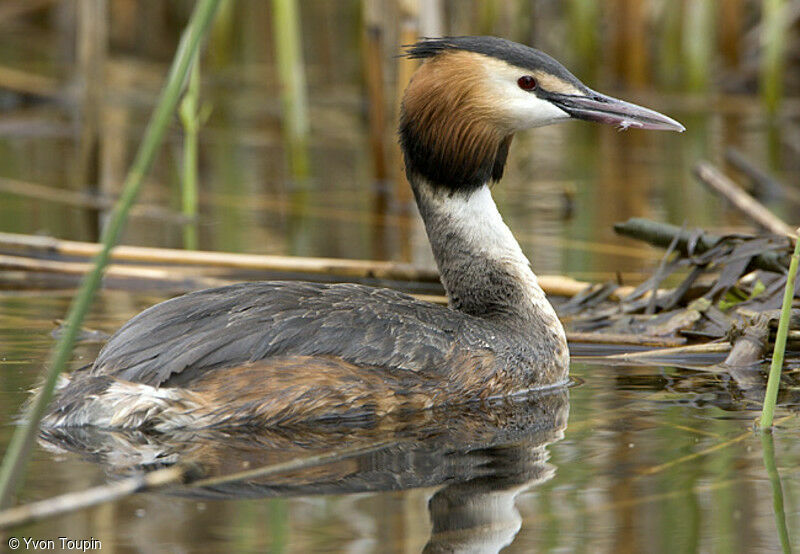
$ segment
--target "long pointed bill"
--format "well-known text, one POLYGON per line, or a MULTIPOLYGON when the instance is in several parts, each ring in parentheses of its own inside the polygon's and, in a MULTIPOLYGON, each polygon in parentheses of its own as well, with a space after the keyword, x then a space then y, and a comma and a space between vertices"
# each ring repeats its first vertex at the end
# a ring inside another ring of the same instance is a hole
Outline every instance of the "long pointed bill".
POLYGON ((588 89, 588 96, 553 94, 547 99, 574 118, 587 120, 614 125, 618 125, 623 130, 631 127, 655 130, 666 130, 682 132, 686 129, 682 124, 656 111, 595 92, 588 89))

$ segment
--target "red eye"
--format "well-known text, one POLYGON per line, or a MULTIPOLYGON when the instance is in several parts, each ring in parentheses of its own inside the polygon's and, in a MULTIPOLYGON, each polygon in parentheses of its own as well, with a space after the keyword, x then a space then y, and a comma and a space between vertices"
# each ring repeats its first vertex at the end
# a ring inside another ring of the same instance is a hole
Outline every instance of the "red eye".
POLYGON ((534 90, 537 86, 537 82, 535 78, 526 74, 518 79, 518 84, 521 89, 528 91, 534 90))

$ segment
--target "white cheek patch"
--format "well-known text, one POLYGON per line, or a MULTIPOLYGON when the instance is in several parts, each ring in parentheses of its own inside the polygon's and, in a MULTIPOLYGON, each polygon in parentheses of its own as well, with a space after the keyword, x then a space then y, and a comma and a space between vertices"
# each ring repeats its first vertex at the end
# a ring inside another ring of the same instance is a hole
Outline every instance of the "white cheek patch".
POLYGON ((544 126, 570 119, 570 115, 550 102, 537 97, 535 93, 522 90, 518 85, 515 78, 518 72, 514 72, 507 75, 503 74, 496 74, 492 82, 494 90, 493 97, 501 99, 498 106, 503 115, 503 119, 510 132, 514 132, 532 128, 544 126))
POLYGON ((570 115, 550 102, 538 98, 535 94, 526 92, 519 90, 528 97, 512 100, 508 105, 513 126, 515 124, 515 130, 522 130, 530 128, 543 126, 570 119, 570 115))

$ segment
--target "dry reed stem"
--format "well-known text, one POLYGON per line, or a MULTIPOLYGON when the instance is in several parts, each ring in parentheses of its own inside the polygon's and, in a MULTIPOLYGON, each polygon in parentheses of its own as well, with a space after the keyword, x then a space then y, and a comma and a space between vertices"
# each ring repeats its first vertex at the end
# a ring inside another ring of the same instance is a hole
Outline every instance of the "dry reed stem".
MULTIPOLYGON (((725 448, 742 441, 753 435, 752 431, 747 431, 729 440, 719 443, 700 451, 690 454, 681 457, 662 464, 645 469, 638 472, 638 477, 653 475, 680 464, 688 462, 725 448)), ((795 414, 791 414, 777 420, 776 424, 779 425, 794 417, 795 414)))
MULTIPOLYGON (((143 280, 167 284, 175 284, 187 288, 207 288, 232 284, 232 281, 203 276, 188 275, 176 268, 161 268, 141 266, 109 265, 105 272, 105 278, 117 278, 143 280)), ((8 269, 34 272, 57 273, 71 275, 85 275, 93 268, 93 264, 88 262, 68 262, 38 259, 15 256, 0 255, 0 269, 8 269)))
POLYGON ((7 0, 0 6, 0 22, 4 22, 9 19, 16 18, 47 7, 51 4, 55 4, 57 0, 18 0, 15 2, 7 0))
POLYGON ((663 426, 685 431, 717 439, 721 439, 724 437, 718 433, 710 432, 705 430, 692 427, 684 425, 667 422, 662 423, 663 426))
POLYGON ((202 468, 191 464, 182 464, 130 477, 81 491, 68 493, 32 503, 19 506, 0 512, 0 529, 5 529, 76 511, 123 498, 138 492, 152 491, 189 481, 190 488, 218 486, 223 484, 255 478, 260 478, 314 467, 351 458, 378 450, 396 442, 386 440, 360 446, 336 450, 317 455, 299 458, 250 470, 212 478, 190 480, 192 474, 198 471, 202 472, 202 468))
MULTIPOLYGON (((247 254, 238 254, 204 251, 187 251, 174 249, 125 246, 116 246, 112 252, 112 260, 119 261, 216 266, 243 269, 258 269, 270 271, 282 271, 340 275, 418 281, 438 282, 438 272, 400 263, 324 258, 308 258, 247 254)), ((91 257, 97 254, 101 248, 99 244, 74 241, 65 241, 44 237, 0 233, 0 245, 5 245, 72 256, 91 257)))
POLYGON ((679 337, 660 337, 637 334, 617 333, 589 332, 567 332, 568 341, 573 342, 596 344, 615 344, 660 347, 677 347, 685 343, 686 339, 679 337))
POLYGON ((715 343, 711 343, 694 345, 637 352, 611 355, 604 357, 611 360, 635 360, 659 357, 667 355, 682 354, 695 354, 718 353, 728 352, 731 347, 730 342, 719 342, 715 343))
MULTIPOLYGON (((127 246, 116 246, 112 252, 112 261, 193 265, 284 272, 336 275, 347 277, 375 278, 405 281, 439 282, 437 271, 402 263, 379 261, 244 254, 204 251, 189 251, 174 249, 127 246)), ((0 233, 0 245, 11 248, 69 256, 92 257, 100 251, 101 245, 94 243, 61 240, 48 237, 7 233, 0 233)), ((591 284, 564 276, 543 275, 538 277, 539 283, 549 295, 573 297, 591 284)), ((623 296, 632 291, 634 287, 621 287, 614 292, 616 297, 623 296)))
POLYGON ((73 512, 122 498, 137 492, 156 490, 183 481, 187 473, 187 467, 181 466, 173 466, 94 487, 81 491, 68 493, 54 497, 8 509, 0 512, 0 530, 22 525, 67 513, 73 512))
MULTIPOLYGON (((711 492, 740 483, 745 482, 744 478, 740 479, 731 479, 700 486, 695 486, 690 489, 680 489, 667 492, 615 501, 599 504, 594 504, 587 508, 576 510, 575 513, 581 515, 596 513, 607 514, 625 508, 687 496, 711 492)), ((539 521, 549 518, 554 519, 559 515, 552 512, 537 512, 534 517, 539 521)), ((531 519, 527 516, 523 521, 531 519)))
POLYGON ((31 73, 18 69, 4 66, 0 66, 0 83, 4 89, 8 89, 17 92, 28 94, 32 94, 37 96, 54 98, 59 97, 63 94, 63 88, 57 80, 47 76, 31 73))
MULTIPOLYGON (((0 182, 0 192, 8 193, 27 198, 62 204, 69 206, 97 210, 104 210, 113 208, 115 200, 106 197, 80 191, 68 190, 15 179, 1 177, 0 182)), ((185 217, 167 208, 156 205, 139 204, 133 207, 130 212, 132 216, 146 217, 183 223, 187 221, 185 217)))
POLYGON ((397 444, 397 441, 385 440, 366 445, 336 450, 312 456, 297 458, 275 464, 222 476, 196 480, 190 484, 191 488, 210 487, 248 479, 269 477, 273 475, 301 470, 347 459, 379 450, 391 444, 397 444))
POLYGON ((733 206, 760 226, 775 234, 788 236, 797 239, 796 230, 783 221, 742 189, 734 182, 708 162, 700 162, 695 169, 695 173, 700 180, 731 202, 733 206))

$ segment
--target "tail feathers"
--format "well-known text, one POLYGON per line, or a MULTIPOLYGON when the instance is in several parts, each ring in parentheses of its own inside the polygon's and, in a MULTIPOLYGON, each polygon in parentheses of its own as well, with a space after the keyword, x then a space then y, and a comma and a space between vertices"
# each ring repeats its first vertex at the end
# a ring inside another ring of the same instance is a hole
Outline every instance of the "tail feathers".
POLYGON ((108 376, 83 376, 68 378, 66 383, 60 383, 59 394, 41 424, 46 428, 93 426, 103 428, 151 429, 157 431, 165 431, 186 427, 202 427, 205 423, 201 414, 205 403, 200 395, 183 389, 173 388, 159 388, 147 385, 114 379, 108 376))

